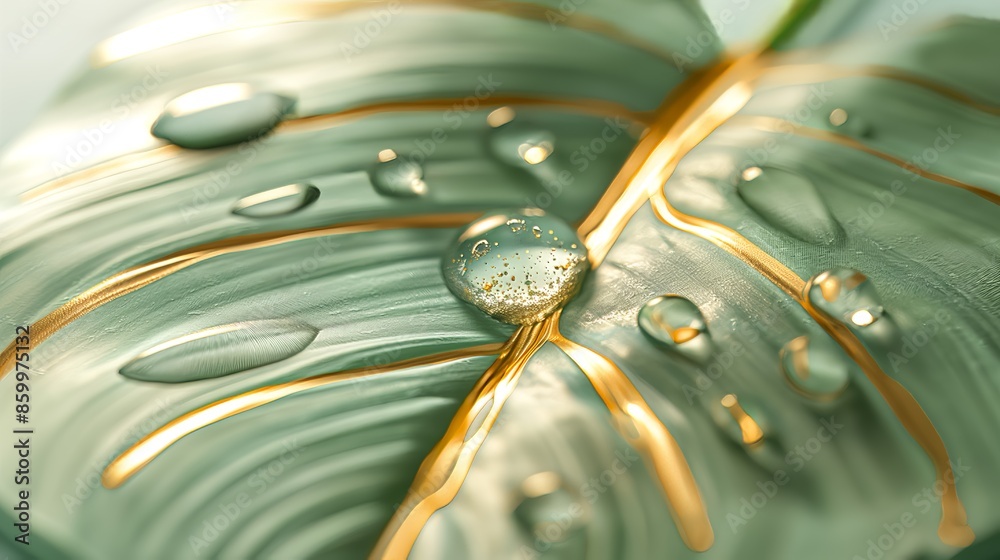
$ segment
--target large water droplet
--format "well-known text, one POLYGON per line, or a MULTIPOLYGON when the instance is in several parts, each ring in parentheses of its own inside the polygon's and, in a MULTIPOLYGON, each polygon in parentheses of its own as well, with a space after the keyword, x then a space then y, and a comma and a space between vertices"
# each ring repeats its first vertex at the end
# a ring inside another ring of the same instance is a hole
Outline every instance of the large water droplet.
POLYGON ((551 155, 555 148, 555 137, 552 132, 526 123, 521 123, 516 120, 502 125, 492 131, 490 138, 490 146, 493 153, 499 160, 510 165, 523 167, 536 165, 544 161, 551 155))
POLYGON ((300 352, 310 344, 318 333, 313 327, 292 321, 279 319, 242 322, 218 326, 198 331, 157 345, 141 353, 121 368, 120 372, 123 376, 138 380, 174 383, 219 377, 276 362, 290 357, 300 352))
POLYGON ((743 171, 737 187, 738 193, 745 203, 771 224, 804 241, 816 244, 827 245, 835 242, 843 236, 843 232, 839 224, 833 217, 812 182, 802 175, 774 167, 750 167, 743 171))
POLYGON ((846 360, 840 348, 826 337, 814 337, 801 336, 788 342, 782 349, 779 356, 783 373, 791 387, 804 396, 820 400, 828 400, 839 396, 849 384, 850 363, 846 360))
POLYGON ((828 315, 850 326, 865 327, 877 321, 883 315, 883 307, 874 286, 863 273, 849 268, 836 268, 819 273, 811 278, 806 287, 806 292, 811 304, 828 315))
POLYGON ((550 543, 563 543, 581 531, 586 525, 589 519, 589 511, 586 504, 574 499, 573 495, 565 488, 559 475, 553 472, 541 472, 528 477, 521 485, 521 500, 514 510, 514 516, 529 535, 536 536, 550 543), (567 512, 578 512, 573 515, 567 512))
POLYGON ((316 187, 308 184, 292 184, 261 192, 241 199, 234 206, 232 212, 238 215, 254 218, 266 218, 291 214, 308 206, 318 199, 320 192, 316 187))
POLYGON ((393 150, 387 149, 379 152, 377 164, 373 173, 372 182, 376 190, 384 196, 399 197, 413 197, 422 195, 427 192, 427 186, 423 179, 423 169, 421 165, 413 161, 409 161, 399 157, 393 150))
POLYGON ((638 315, 638 324, 645 334, 664 347, 700 361, 710 357, 711 344, 704 319, 698 307, 688 299, 675 295, 664 295, 652 299, 641 308, 638 315))
POLYGON ((273 129, 294 107, 295 99, 274 93, 254 91, 250 85, 243 83, 228 83, 203 88, 186 93, 169 102, 160 116, 152 126, 151 134, 185 148, 204 149, 235 144, 261 136, 273 129))
POLYGON ((573 228, 558 218, 533 209, 489 213, 472 223, 459 237, 443 260, 443 273, 449 287, 454 294, 500 320, 514 324, 531 324, 540 321, 564 305, 579 289, 588 268, 587 252, 573 228))

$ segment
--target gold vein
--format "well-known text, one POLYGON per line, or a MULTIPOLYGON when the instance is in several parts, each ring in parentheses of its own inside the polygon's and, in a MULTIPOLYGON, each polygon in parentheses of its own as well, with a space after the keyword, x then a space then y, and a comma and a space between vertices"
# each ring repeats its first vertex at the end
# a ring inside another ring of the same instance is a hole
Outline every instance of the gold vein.
POLYGON ((261 387, 247 392, 222 399, 185 414, 155 430, 133 445, 111 462, 103 472, 102 483, 106 488, 113 489, 120 486, 168 448, 187 435, 225 419, 259 407, 285 397, 316 388, 345 381, 370 377, 394 371, 443 363, 469 358, 497 354, 504 345, 494 343, 404 360, 376 368, 366 367, 318 375, 279 384, 261 387))
POLYGON ((894 156, 870 147, 847 135, 810 127, 776 117, 740 115, 733 118, 731 122, 736 123, 744 123, 769 132, 791 133, 798 136, 836 144, 866 153, 897 166, 909 172, 932 181, 966 190, 995 204, 1000 204, 1000 195, 984 188, 967 183, 951 177, 928 171, 894 156))
POLYGON ((778 64, 770 67, 768 71, 761 75, 761 79, 774 80, 783 85, 817 83, 831 80, 854 77, 874 77, 906 83, 925 89, 961 104, 986 113, 1000 116, 1000 106, 979 100, 965 92, 950 86, 904 70, 884 65, 868 65, 856 67, 818 63, 816 64, 778 64))
POLYGON ((494 425, 503 406, 514 390, 525 366, 533 354, 550 338, 559 316, 559 312, 540 323, 519 328, 496 360, 480 379, 457 411, 445 434, 424 460, 406 496, 385 528, 369 558, 373 560, 399 560, 407 558, 419 534, 433 513, 450 503, 457 494, 471 469, 474 458, 494 425))
MULTIPOLYGON (((110 277, 78 295, 32 324, 33 344, 39 344, 73 321, 109 302, 195 264, 218 256, 307 239, 331 235, 408 228, 444 228, 461 226, 478 217, 478 213, 453 213, 424 215, 354 221, 328 226, 269 232, 235 237, 201 245, 125 270, 110 277)), ((14 365, 15 345, 13 340, 0 354, 0 381, 14 365)))
POLYGON ((932 423, 920 405, 904 386, 885 373, 851 330, 814 308, 808 300, 809 285, 781 263, 736 232, 720 224, 681 213, 670 205, 662 191, 658 190, 651 199, 654 212, 664 223, 707 240, 736 256, 751 266, 795 299, 815 321, 835 339, 859 366, 884 399, 911 436, 924 450, 934 465, 937 480, 943 484, 945 489, 942 498, 942 516, 938 533, 943 542, 955 546, 966 546, 974 540, 973 530, 968 526, 965 509, 958 496, 949 456, 943 441, 932 423))
MULTIPOLYGON (((45 182, 20 194, 21 201, 28 201, 69 188, 74 187, 129 171, 172 160, 186 153, 199 153, 199 150, 187 151, 173 145, 165 145, 145 151, 123 155, 45 182)), ((386 102, 366 105, 332 113, 287 119, 276 125, 274 132, 297 132, 321 130, 334 127, 356 119, 395 112, 446 111, 464 103, 465 98, 441 98, 428 100, 386 102)), ((539 96, 519 95, 496 95, 483 102, 481 110, 505 106, 524 108, 540 107, 581 113, 601 117, 618 116, 643 125, 651 120, 649 113, 632 110, 622 104, 610 101, 594 99, 558 99, 539 96)))
POLYGON ((603 260, 632 215, 671 174, 680 158, 745 105, 752 92, 749 83, 749 76, 758 71, 757 53, 742 57, 723 60, 714 66, 693 76, 664 101, 648 131, 627 159, 605 193, 579 227, 578 232, 588 249, 592 268, 596 268, 603 260))
MULTIPOLYGON (((246 1, 227 4, 202 6, 168 15, 140 25, 104 40, 96 48, 91 58, 92 65, 100 67, 154 50, 221 33, 330 18, 361 9, 388 9, 390 2, 351 1, 329 2, 303 1, 275 3, 251 2, 246 1)), ((557 25, 603 36, 617 43, 630 46, 672 63, 671 53, 651 42, 636 38, 634 34, 599 19, 574 11, 570 13, 559 12, 546 5, 505 0, 481 0, 474 2, 463 0, 409 0, 401 3, 401 10, 416 6, 429 7, 446 7, 466 11, 483 11, 553 25, 552 16, 560 17, 557 25)))
POLYGON ((664 493, 679 534, 686 545, 692 550, 701 552, 710 548, 714 541, 714 533, 698 485, 678 443, 658 418, 626 375, 609 358, 564 337, 555 329, 552 341, 570 357, 584 373, 612 415, 619 433, 630 442, 643 457, 657 477, 664 493))

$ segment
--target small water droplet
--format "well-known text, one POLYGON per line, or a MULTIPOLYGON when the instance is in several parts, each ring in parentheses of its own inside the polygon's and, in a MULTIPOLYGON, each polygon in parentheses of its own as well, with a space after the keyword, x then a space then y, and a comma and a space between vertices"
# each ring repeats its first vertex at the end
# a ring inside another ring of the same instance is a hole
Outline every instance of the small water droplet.
POLYGON ((864 120, 854 115, 850 115, 844 108, 836 108, 830 114, 828 119, 831 126, 843 133, 856 137, 867 137, 871 136, 871 126, 864 120))
POLYGON ((287 185, 248 196, 236 202, 232 210, 234 214, 252 218, 265 218, 285 215, 293 213, 307 207, 317 200, 320 195, 320 191, 312 185, 299 183, 287 185))
POLYGON ((675 295, 664 295, 652 299, 639 310, 638 323, 643 333, 664 347, 699 361, 706 359, 711 351, 711 343, 704 318, 696 305, 686 298, 675 295))
POLYGON ((445 279, 454 294, 500 320, 515 324, 533 324, 545 318, 566 303, 578 290, 589 267, 587 253, 573 228, 558 218, 537 210, 515 210, 490 213, 472 223, 460 236, 442 261, 445 279), (461 267, 457 264, 463 254, 471 254, 474 258, 461 267), (566 246, 565 239, 575 240, 580 248, 572 249, 566 246), (513 219, 524 224, 516 229, 508 225, 513 219), (529 226, 534 235, 524 235, 523 230, 529 226), (541 234, 544 229, 555 233, 548 236, 541 234), (482 287, 488 284, 492 287, 487 290, 482 287))
POLYGON ((492 131, 490 139, 491 150, 496 157, 507 164, 523 167, 537 165, 548 159, 555 149, 555 136, 550 131, 535 127, 527 123, 509 122, 492 131))
POLYGON ((811 304, 828 315, 850 326, 865 327, 877 321, 883 314, 884 310, 878 294, 873 285, 864 274, 852 269, 840 267, 821 272, 810 279, 805 290, 811 304))
POLYGON ((379 154, 379 160, 373 173, 372 182, 377 192, 384 196, 397 197, 413 197, 427 194, 427 185, 423 179, 423 167, 418 163, 400 158, 391 150, 382 150, 379 154))
POLYGON ((793 389, 807 397, 822 400, 832 399, 840 395, 846 388, 849 382, 850 363, 838 346, 826 337, 816 337, 800 336, 788 342, 782 349, 779 355, 782 370, 786 380, 793 389))
POLYGON ((574 497, 565 487, 560 476, 553 472, 539 472, 525 479, 521 486, 519 503, 514 510, 514 515, 525 531, 534 538, 540 534, 550 544, 563 543, 577 534, 584 528, 589 520, 588 504, 574 497), (582 512, 575 515, 566 514, 573 511, 582 512))
POLYGON ((286 359, 302 351, 315 339, 317 332, 313 327, 290 320, 277 319, 242 322, 218 326, 198 331, 157 345, 141 353, 121 368, 121 375, 135 380, 175 383, 220 377, 286 359))
POLYGON ((747 205, 770 223, 801 240, 820 245, 829 245, 843 238, 843 231, 839 224, 831 214, 827 206, 811 181, 802 175, 774 167, 750 167, 743 171, 737 187, 737 192, 747 205))
POLYGON ((182 95, 169 102, 153 125, 151 131, 152 135, 182 147, 193 149, 205 149, 237 144, 263 135, 269 132, 291 112, 297 102, 294 98, 270 92, 258 92, 246 83, 228 83, 201 88, 182 95))
POLYGON ((496 109, 490 112, 487 117, 487 122, 491 127, 496 128, 508 123, 514 119, 516 115, 515 109, 505 106, 496 109))

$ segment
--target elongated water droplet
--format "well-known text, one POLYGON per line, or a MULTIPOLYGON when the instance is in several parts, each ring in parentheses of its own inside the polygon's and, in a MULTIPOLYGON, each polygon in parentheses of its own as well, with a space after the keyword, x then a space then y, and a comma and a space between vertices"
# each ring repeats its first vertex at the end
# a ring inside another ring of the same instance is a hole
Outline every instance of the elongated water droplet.
POLYGON ((558 218, 533 209, 489 213, 474 222, 460 235, 443 261, 443 271, 446 282, 454 294, 500 320, 515 324, 530 324, 540 321, 564 305, 579 289, 589 266, 586 250, 573 228, 558 218), (523 222, 523 227, 513 228, 508 224, 513 220, 523 222), (533 234, 537 227, 538 235, 533 234))
POLYGON ((422 166, 418 163, 400 158, 392 149, 385 149, 378 153, 378 162, 373 173, 372 181, 376 191, 385 196, 396 197, 414 197, 426 194, 427 186, 423 179, 424 171, 422 166))
POLYGON ((175 383, 219 377, 276 362, 291 357, 306 348, 317 335, 317 331, 311 326, 288 320, 259 320, 218 326, 198 331, 157 345, 141 353, 121 368, 120 374, 135 380, 175 383))
POLYGON ((735 394, 727 394, 721 399, 720 404, 729 412, 731 417, 736 423, 743 444, 748 445, 755 445, 761 442, 764 437, 764 431, 752 415, 747 412, 740 403, 735 394))
POLYGON ((711 350, 711 344, 704 319, 698 307, 688 299, 675 295, 664 295, 652 299, 641 308, 638 315, 638 323, 642 331, 649 337, 664 347, 700 361, 708 358, 711 350))
POLYGON ((522 167, 536 165, 546 160, 553 152, 555 148, 555 135, 549 131, 524 123, 513 121, 502 125, 492 131, 490 138, 490 146, 493 153, 498 159, 507 164, 522 167))
POLYGON ((247 83, 226 83, 194 90, 178 97, 168 103, 163 112, 153 125, 151 131, 153 135, 185 148, 204 149, 237 144, 263 135, 270 131, 294 108, 296 101, 290 97, 270 92, 257 92, 247 83))
POLYGON ((792 235, 806 242, 822 245, 832 244, 842 238, 843 230, 829 211, 825 203, 811 181, 799 174, 773 167, 753 167, 743 170, 736 191, 745 203, 771 224, 792 235))
POLYGON ((254 218, 265 218, 290 214, 300 210, 310 205, 318 199, 320 192, 316 187, 308 184, 297 183, 272 189, 248 196, 240 200, 233 206, 232 213, 239 215, 254 218))
POLYGON ((589 520, 589 510, 581 500, 575 500, 573 495, 566 489, 560 476, 553 472, 540 472, 529 477, 522 483, 520 501, 514 510, 514 515, 525 531, 534 537, 540 536, 550 543, 563 543, 581 531, 589 520))
POLYGON ((805 396, 819 400, 828 400, 837 397, 845 390, 849 383, 850 364, 838 346, 827 338, 800 336, 788 342, 782 349, 779 356, 782 369, 786 380, 793 389, 805 396))
POLYGON ((879 297, 873 285, 863 273, 852 269, 838 267, 818 274, 811 278, 806 287, 806 293, 811 304, 828 315, 850 326, 865 327, 877 321, 882 315, 884 310, 879 297))

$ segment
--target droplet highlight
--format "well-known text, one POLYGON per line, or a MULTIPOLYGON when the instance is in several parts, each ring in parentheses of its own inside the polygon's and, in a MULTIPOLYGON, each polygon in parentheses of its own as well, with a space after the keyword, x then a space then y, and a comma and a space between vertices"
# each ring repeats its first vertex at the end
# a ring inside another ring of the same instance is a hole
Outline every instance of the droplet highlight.
POLYGON ((296 102, 294 98, 271 92, 256 91, 247 83, 228 83, 201 88, 182 95, 169 102, 153 125, 151 131, 152 135, 184 148, 195 149, 205 149, 233 145, 256 138, 268 133, 292 111, 296 102))
POLYGON ((472 223, 457 239, 443 260, 443 272, 447 285, 456 296, 504 322, 522 325, 539 322, 560 308, 578 292, 589 266, 586 250, 573 228, 558 218, 535 209, 520 210, 490 213, 472 223))
POLYGON ((741 199, 752 209, 769 223, 789 234, 803 241, 819 245, 830 245, 843 238, 843 230, 830 211, 812 182, 800 174, 774 167, 758 167, 754 166, 744 170, 737 185, 737 191, 741 199))
POLYGON ((317 337, 318 331, 311 326, 289 320, 276 319, 242 322, 222 325, 194 332, 178 338, 161 343, 139 354, 120 369, 120 374, 134 380, 168 383, 176 383, 215 378, 262 366, 286 359, 304 350, 317 337))
POLYGON ((844 108, 835 108, 829 115, 828 120, 831 126, 839 132, 859 138, 871 136, 872 129, 869 123, 859 117, 849 114, 844 108))
POLYGON ((835 268, 818 273, 810 279, 805 289, 806 294, 811 304, 828 315, 852 327, 867 327, 882 317, 884 310, 879 296, 873 285, 864 273, 848 268, 835 268))
POLYGON ((315 186, 303 183, 298 183, 267 190, 241 199, 232 207, 232 213, 249 218, 265 218, 281 216, 291 214, 306 208, 319 198, 320 192, 315 186))
POLYGON ((780 351, 779 358, 783 374, 790 387, 804 396, 818 400, 831 400, 842 394, 847 388, 850 378, 850 363, 836 344, 827 338, 800 336, 788 342, 780 351))
POLYGON ((526 167, 537 165, 545 161, 555 151, 555 137, 552 132, 524 123, 513 121, 502 125, 492 131, 490 139, 490 147, 493 154, 504 163, 515 166, 526 167))

